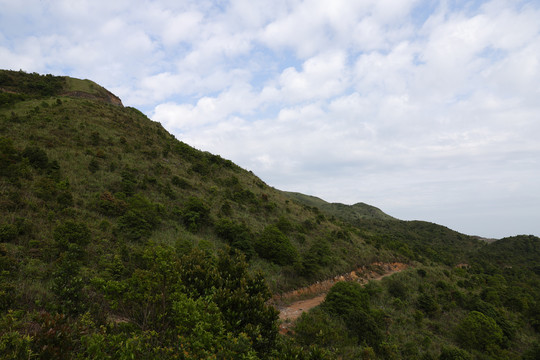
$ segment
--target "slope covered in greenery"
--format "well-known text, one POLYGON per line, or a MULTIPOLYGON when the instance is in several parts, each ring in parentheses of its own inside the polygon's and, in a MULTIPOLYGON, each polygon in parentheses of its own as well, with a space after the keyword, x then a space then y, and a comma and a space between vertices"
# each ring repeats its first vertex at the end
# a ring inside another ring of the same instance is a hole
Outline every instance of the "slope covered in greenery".
POLYGON ((224 358, 320 359, 325 358, 458 358, 456 354, 489 358, 500 349, 502 358, 516 358, 531 350, 538 337, 538 273, 532 264, 538 264, 538 237, 509 239, 489 245, 436 224, 399 221, 366 204, 347 205, 331 204, 306 195, 285 193, 268 186, 254 174, 217 155, 199 151, 182 142, 134 108, 123 107, 119 99, 92 81, 0 70, 0 322, 0 353, 9 358, 175 358, 179 359, 224 358), (352 284, 335 286, 324 305, 303 316, 292 337, 278 335, 277 311, 267 303, 272 294, 295 288, 378 261, 404 261, 414 266, 409 271, 363 289, 352 284), (481 349, 459 332, 471 323, 495 329, 495 338, 480 340, 481 349), (458 263, 470 264, 466 269, 453 268, 458 263), (504 256, 518 247, 514 257, 504 256))

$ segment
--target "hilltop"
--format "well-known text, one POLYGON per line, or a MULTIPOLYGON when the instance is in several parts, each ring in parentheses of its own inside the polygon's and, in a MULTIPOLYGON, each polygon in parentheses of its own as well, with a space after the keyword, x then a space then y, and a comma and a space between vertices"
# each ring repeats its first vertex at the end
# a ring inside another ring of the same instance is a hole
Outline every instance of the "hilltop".
POLYGON ((135 108, 123 106, 118 97, 92 81, 59 76, 1 70, 0 75, 0 350, 17 358, 73 358, 180 358, 359 358, 364 353, 373 358, 416 358, 408 343, 426 342, 416 355, 440 356, 448 349, 463 348, 464 354, 476 354, 474 347, 453 335, 471 311, 481 312, 505 332, 489 346, 515 357, 531 349, 538 336, 538 292, 538 237, 511 237, 491 244, 433 223, 398 220, 367 204, 332 204, 312 196, 275 190, 251 172, 218 155, 196 149, 178 139, 135 108), (325 303, 299 318, 292 337, 279 336, 277 311, 268 303, 271 297, 379 263, 408 263, 409 269, 364 288, 357 288, 355 282, 339 282, 329 290, 325 303))

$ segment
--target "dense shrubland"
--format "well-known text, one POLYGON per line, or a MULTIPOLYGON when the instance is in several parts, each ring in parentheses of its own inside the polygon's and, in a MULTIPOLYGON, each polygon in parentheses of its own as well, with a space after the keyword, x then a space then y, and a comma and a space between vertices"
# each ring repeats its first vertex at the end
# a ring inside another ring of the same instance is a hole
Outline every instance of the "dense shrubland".
POLYGON ((111 105, 108 101, 62 96, 83 85, 101 95, 107 91, 67 78, 0 70, 0 318, 0 352, 7 358, 234 358, 319 359, 332 358, 431 359, 538 358, 540 325, 539 238, 528 236, 505 239, 489 245, 432 223, 398 221, 365 204, 321 206, 321 202, 279 192, 227 159, 195 149, 177 139, 135 109, 111 105), (354 283, 337 283, 321 306, 301 317, 291 337, 278 335, 276 310, 266 304, 272 293, 288 290, 378 261, 411 262, 412 269, 364 287, 354 283))

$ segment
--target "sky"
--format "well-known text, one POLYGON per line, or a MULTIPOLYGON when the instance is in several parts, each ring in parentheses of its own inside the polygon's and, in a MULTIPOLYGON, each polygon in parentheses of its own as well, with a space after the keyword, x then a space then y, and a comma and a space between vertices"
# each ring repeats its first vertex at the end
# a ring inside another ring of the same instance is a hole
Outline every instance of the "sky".
POLYGON ((88 0, 0 0, 0 68, 91 79, 119 96, 126 106, 136 107, 188 145, 228 158, 275 188, 317 196, 329 202, 368 203, 399 219, 431 221, 470 235, 498 238, 520 234, 540 234, 540 1, 509 0, 477 1, 381 0, 88 0))

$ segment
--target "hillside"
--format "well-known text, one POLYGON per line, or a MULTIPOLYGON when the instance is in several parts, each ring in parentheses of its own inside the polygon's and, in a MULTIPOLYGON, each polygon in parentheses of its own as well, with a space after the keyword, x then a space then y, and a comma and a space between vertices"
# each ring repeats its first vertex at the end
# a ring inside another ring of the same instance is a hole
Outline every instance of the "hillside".
POLYGON ((511 324, 515 337, 494 344, 514 358, 531 349, 537 338, 538 280, 533 265, 537 260, 538 238, 516 239, 489 244, 432 223, 400 221, 367 204, 331 204, 308 195, 282 192, 267 185, 254 174, 217 155, 191 148, 133 107, 124 107, 118 97, 89 80, 0 70, 0 351, 10 358, 177 358, 188 359, 211 358, 282 359, 359 358, 410 358, 407 342, 431 336, 434 340, 416 355, 439 357, 447 347, 463 347, 468 355, 476 352, 449 335, 440 334, 445 326, 456 326, 469 312, 483 309, 502 327, 511 324), (343 274, 378 262, 399 262, 411 265, 396 282, 386 278, 380 285, 369 285, 363 290, 338 283, 331 289, 325 303, 299 319, 292 337, 279 336, 277 311, 268 303, 271 296, 343 274), (520 285, 519 308, 511 307, 512 281, 520 285), (511 263, 503 263, 504 253, 512 253, 515 240, 520 249, 511 263), (483 290, 492 290, 497 279, 497 302, 483 290), (406 339, 400 324, 407 324, 410 338, 406 339), (458 263, 469 263, 469 269, 455 269, 458 263), (526 263, 522 270, 515 265, 519 259, 526 263), (368 329, 353 325, 366 322, 368 329), (368 331, 378 337, 365 337, 368 331))
POLYGON ((353 205, 348 205, 337 203, 329 203, 321 199, 316 197, 293 192, 286 192, 290 197, 303 204, 321 209, 327 213, 349 222, 353 222, 362 219, 397 220, 379 209, 370 205, 363 203, 357 203, 353 205))

